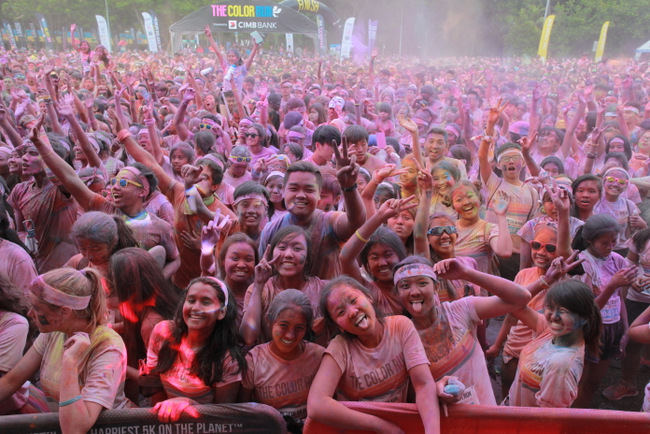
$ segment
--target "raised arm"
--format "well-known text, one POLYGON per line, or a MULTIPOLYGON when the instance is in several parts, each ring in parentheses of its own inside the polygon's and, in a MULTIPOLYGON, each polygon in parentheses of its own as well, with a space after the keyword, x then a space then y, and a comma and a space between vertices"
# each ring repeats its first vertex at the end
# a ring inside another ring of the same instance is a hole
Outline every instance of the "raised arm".
POLYGON ((505 103, 500 99, 497 107, 491 107, 489 111, 486 129, 485 130, 485 136, 482 137, 478 152, 480 175, 483 182, 487 184, 492 172, 492 168, 489 162, 488 158, 490 143, 493 142, 495 135, 495 126, 508 103, 507 100, 505 103))
POLYGON ((334 225, 334 230, 339 239, 349 239, 357 228, 359 228, 366 220, 366 213, 364 205, 360 195, 358 191, 356 182, 359 170, 359 166, 355 163, 356 157, 349 158, 348 153, 347 138, 342 138, 342 154, 338 149, 335 142, 331 143, 336 157, 337 174, 336 175, 342 190, 345 203, 345 214, 339 217, 334 225))
POLYGON ((499 190, 496 194, 493 210, 497 217, 497 224, 499 231, 499 236, 490 240, 489 242, 491 248, 496 255, 507 258, 511 256, 513 249, 512 238, 510 235, 506 215, 509 204, 509 197, 504 193, 499 190))
POLYGON ((572 119, 568 123, 566 131, 561 147, 562 153, 565 158, 569 157, 571 155, 571 151, 574 140, 576 140, 575 135, 575 131, 580 121, 584 116, 586 108, 586 101, 583 92, 576 92, 578 99, 578 106, 575 114, 572 119))
POLYGON ((259 44, 257 44, 254 40, 253 42, 253 47, 249 56, 246 60, 244 64, 246 71, 249 71, 250 69, 255 56, 257 53, 259 48, 259 44))
POLYGON ((14 148, 22 145, 22 139, 20 135, 16 130, 12 122, 9 118, 7 110, 0 98, 0 127, 5 133, 9 139, 14 148))
POLYGON ((432 176, 427 170, 420 170, 418 174, 418 187, 420 191, 420 196, 415 219, 413 234, 414 240, 415 254, 430 260, 430 248, 427 235, 429 224, 430 205, 432 200, 433 190, 433 183, 432 176))
POLYGON ((541 169, 535 161, 530 153, 531 149, 536 142, 537 136, 537 131, 531 129, 528 136, 522 138, 517 142, 521 145, 523 157, 529 172, 530 172, 531 176, 536 177, 540 175, 541 169))
POLYGON ((253 345, 257 340, 263 325, 262 312, 262 295, 265 285, 272 276, 272 267, 282 256, 281 254, 270 260, 270 245, 267 245, 264 254, 255 268, 255 279, 253 285, 253 290, 246 306, 240 327, 240 333, 247 345, 253 345))
POLYGON ((57 105, 58 111, 61 115, 67 119, 83 152, 87 159, 90 167, 98 168, 102 166, 102 162, 98 155, 93 148, 88 137, 77 120, 75 115, 73 106, 74 102, 74 98, 69 94, 62 98, 57 105))
POLYGON ((144 122, 147 128, 152 147, 154 157, 157 163, 161 166, 164 162, 164 154, 162 150, 160 145, 160 141, 154 117, 153 116, 154 109, 153 104, 153 100, 149 99, 142 107, 142 111, 144 119, 144 122))
POLYGON ((397 118, 400 125, 411 134, 412 140, 412 146, 413 154, 415 158, 423 168, 426 165, 422 157, 419 141, 418 128, 416 123, 411 119, 407 119, 402 115, 398 115, 397 118))
POLYGON ((36 125, 30 132, 30 139, 40 154, 45 164, 49 167, 65 189, 70 193, 84 210, 88 209, 95 193, 90 190, 77 175, 72 167, 67 164, 59 155, 54 152, 50 146, 41 141, 40 136, 40 129, 43 123, 44 117, 42 113, 36 125))
POLYGON ((484 319, 502 315, 527 304, 531 298, 530 292, 524 287, 509 280, 478 271, 465 266, 462 262, 455 258, 440 261, 434 265, 434 270, 438 276, 450 280, 462 280, 471 282, 482 288, 486 289, 490 293, 495 295, 488 297, 476 297, 472 299, 479 318, 484 319))
POLYGON ((174 116, 173 123, 176 129, 177 135, 180 140, 185 141, 190 137, 190 133, 185 124, 185 116, 189 102, 193 100, 195 95, 194 88, 188 87, 185 91, 181 102, 174 116))
POLYGON ((226 64, 225 60, 221 52, 212 35, 211 30, 209 25, 205 25, 204 30, 205 35, 208 39, 210 46, 217 56, 219 61, 219 65, 223 68, 226 64))

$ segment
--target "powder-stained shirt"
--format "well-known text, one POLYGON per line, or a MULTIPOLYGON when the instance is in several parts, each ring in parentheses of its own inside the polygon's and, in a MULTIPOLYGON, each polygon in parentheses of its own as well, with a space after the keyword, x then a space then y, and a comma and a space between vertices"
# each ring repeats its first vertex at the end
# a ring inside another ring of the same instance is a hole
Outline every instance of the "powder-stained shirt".
MULTIPOLYGON (((79 384, 83 400, 96 403, 107 409, 117 409, 127 407, 130 403, 124 394, 124 384, 126 376, 126 350, 121 337, 113 330, 100 324, 90 335, 91 345, 79 361, 80 370, 79 375, 79 384)), ((61 332, 40 334, 34 343, 33 347, 42 357, 40 372, 41 387, 47 396, 55 401, 60 401, 60 390, 64 344, 69 337, 61 332)))
POLYGON ((486 273, 490 271, 490 264, 494 254, 490 245, 490 241, 499 236, 499 229, 497 225, 488 222, 484 220, 480 220, 472 226, 462 227, 457 224, 458 236, 455 247, 455 252, 457 256, 463 256, 473 258, 478 266, 477 270, 486 273))
POLYGON ((533 216, 537 208, 538 194, 536 190, 528 184, 516 185, 511 184, 500 178, 492 172, 486 184, 488 201, 487 206, 486 220, 497 224, 498 218, 494 211, 494 205, 496 202, 498 191, 505 193, 509 199, 509 204, 506 215, 508 226, 513 242, 513 252, 519 253, 520 239, 517 233, 522 226, 533 216))
MULTIPOLYGON (((222 387, 242 380, 242 376, 238 365, 227 352, 222 365, 222 377, 221 381, 207 386, 200 378, 190 372, 197 349, 188 347, 186 339, 182 339, 178 351, 178 355, 171 368, 159 375, 168 398, 181 397, 186 397, 196 401, 201 404, 215 403, 215 388, 222 387)), ((171 339, 171 329, 173 325, 173 321, 162 321, 155 326, 151 336, 147 353, 147 366, 150 371, 158 365, 158 356, 163 343, 171 339)))
POLYGON ((304 420, 307 416, 306 407, 310 386, 319 368, 321 359, 325 349, 319 345, 309 342, 304 342, 304 351, 299 357, 293 360, 283 360, 271 351, 271 343, 262 344, 255 347, 247 354, 246 359, 248 363, 247 371, 243 377, 242 383, 243 387, 254 391, 254 401, 273 407, 283 414, 304 420))
POLYGON ((420 365, 429 365, 422 343, 412 322, 404 316, 397 315, 384 318, 384 331, 382 339, 378 346, 374 348, 364 347, 356 337, 350 337, 342 334, 335 337, 330 343, 326 351, 334 360, 343 373, 336 389, 336 400, 344 401, 406 402, 409 382, 409 370, 420 365))

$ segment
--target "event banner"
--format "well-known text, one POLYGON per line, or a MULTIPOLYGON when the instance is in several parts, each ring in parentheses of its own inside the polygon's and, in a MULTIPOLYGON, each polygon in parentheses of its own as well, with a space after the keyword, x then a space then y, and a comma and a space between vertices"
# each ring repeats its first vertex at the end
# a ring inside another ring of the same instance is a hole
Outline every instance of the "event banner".
POLYGON ((319 49, 318 50, 320 55, 323 56, 327 55, 327 44, 326 33, 324 25, 324 19, 322 15, 318 14, 316 17, 317 30, 318 38, 318 45, 319 49))
POLYGON ((17 46, 15 36, 12 28, 10 23, 3 21, 3 25, 5 29, 11 48, 12 49, 17 49, 17 46))
POLYGON ((158 52, 157 40, 156 39, 153 21, 151 15, 147 12, 141 12, 144 20, 145 32, 146 33, 150 52, 158 52))
POLYGON ((610 22, 608 21, 603 24, 598 42, 594 61, 599 62, 603 59, 604 51, 608 29, 610 22))
POLYGON ((53 49, 53 46, 48 25, 44 15, 40 13, 35 13, 36 17, 39 23, 44 40, 46 48, 49 49, 53 49))
POLYGON ((289 53, 293 53, 294 51, 294 41, 293 34, 291 33, 287 33, 286 36, 286 52, 289 53))
POLYGON ((350 56, 352 44, 352 37, 354 26, 355 20, 354 16, 346 20, 345 23, 342 38, 341 51, 340 60, 351 57, 350 56))
POLYGON ((21 48, 26 46, 26 36, 24 32, 23 31, 21 23, 17 22, 14 22, 14 28, 16 37, 18 44, 21 48))
POLYGON ((555 17, 555 15, 550 15, 545 19, 542 31, 538 50, 538 54, 542 60, 542 61, 546 61, 550 36, 555 17))
POLYGON ((368 54, 371 55, 374 48, 375 47, 378 24, 378 20, 368 20, 368 54))
POLYGON ((152 20, 156 41, 157 46, 158 50, 162 50, 162 46, 159 27, 159 23, 157 15, 154 11, 150 11, 150 13, 152 20))
POLYGON ((95 15, 96 20, 98 25, 98 31, 100 39, 100 43, 106 47, 109 52, 112 52, 111 41, 110 35, 106 19, 100 15, 95 15))

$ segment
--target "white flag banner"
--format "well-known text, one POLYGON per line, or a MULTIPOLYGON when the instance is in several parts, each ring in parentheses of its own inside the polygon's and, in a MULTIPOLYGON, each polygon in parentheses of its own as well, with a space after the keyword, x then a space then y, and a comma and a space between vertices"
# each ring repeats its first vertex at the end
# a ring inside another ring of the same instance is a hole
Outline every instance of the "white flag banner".
POLYGON ((145 26, 145 34, 146 32, 149 47, 149 51, 154 52, 158 52, 158 48, 156 40, 155 32, 154 27, 153 20, 151 16, 148 12, 142 12, 143 17, 145 26))
POLYGON ((100 43, 106 47, 109 52, 112 52, 111 40, 106 19, 100 15, 95 16, 98 26, 98 30, 100 39, 100 43))
POLYGON ((294 51, 294 41, 293 34, 289 33, 287 33, 286 36, 286 49, 287 53, 293 53, 294 51))
POLYGON ((352 36, 355 20, 354 16, 347 19, 345 23, 342 37, 341 52, 340 59, 349 58, 350 56, 352 44, 352 36))

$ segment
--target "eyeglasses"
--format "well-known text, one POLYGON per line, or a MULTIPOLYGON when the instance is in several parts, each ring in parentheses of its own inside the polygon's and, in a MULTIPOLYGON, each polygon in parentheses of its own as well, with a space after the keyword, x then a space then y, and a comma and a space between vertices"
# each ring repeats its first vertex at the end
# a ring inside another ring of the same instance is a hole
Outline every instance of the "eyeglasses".
POLYGON ((535 241, 532 241, 530 245, 533 250, 539 250, 543 247, 548 253, 552 253, 556 252, 557 248, 558 247, 554 244, 548 244, 550 243, 543 244, 539 242, 535 241))
POLYGON ((204 124, 202 123, 199 125, 200 129, 204 129, 210 130, 215 127, 211 124, 204 124))
POLYGON ((125 178, 119 178, 121 179, 116 178, 112 178, 110 183, 114 186, 115 185, 119 183, 120 187, 124 188, 129 184, 131 184, 142 189, 143 185, 134 181, 129 180, 125 178))
POLYGON ((512 155, 514 156, 506 156, 502 157, 500 161, 504 163, 517 162, 521 161, 521 157, 517 155, 512 155))
POLYGON ((231 155, 229 158, 234 161, 238 163, 247 162, 245 163, 250 163, 251 159, 251 157, 233 156, 231 155))
POLYGON ((451 225, 448 225, 444 226, 439 226, 430 228, 427 233, 432 236, 440 236, 445 232, 449 235, 458 233, 457 232, 457 230, 456 226, 451 225))
POLYGON ((622 178, 618 178, 611 176, 607 176, 606 178, 605 176, 605 181, 611 183, 617 183, 622 186, 623 186, 627 185, 629 181, 626 179, 622 178))
POLYGON ((259 134, 251 133, 245 133, 245 137, 248 138, 252 138, 259 137, 259 134))

